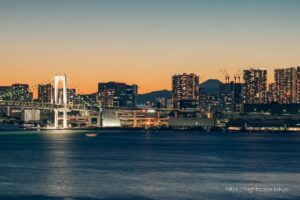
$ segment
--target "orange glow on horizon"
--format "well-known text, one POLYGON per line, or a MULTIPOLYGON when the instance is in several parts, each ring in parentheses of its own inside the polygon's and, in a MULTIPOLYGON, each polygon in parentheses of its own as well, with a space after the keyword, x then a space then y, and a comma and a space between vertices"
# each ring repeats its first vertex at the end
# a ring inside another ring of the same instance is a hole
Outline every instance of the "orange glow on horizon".
POLYGON ((34 1, 27 3, 20 1, 0 1, 0 19, 1 23, 0 40, 0 85, 10 85, 17 82, 33 85, 46 81, 51 81, 56 74, 66 74, 82 93, 91 93, 97 91, 97 83, 113 81, 139 85, 139 94, 164 89, 171 90, 171 75, 178 73, 197 73, 200 77, 200 82, 210 79, 218 79, 224 82, 224 78, 219 69, 225 68, 232 77, 239 69, 243 70, 252 67, 265 67, 268 71, 268 81, 273 82, 273 72, 274 68, 293 67, 300 65, 299 53, 300 49, 299 1, 280 2, 250 1, 237 2, 233 1, 168 1, 79 1, 75 3, 71 1, 65 1, 58 3, 51 1, 34 1))

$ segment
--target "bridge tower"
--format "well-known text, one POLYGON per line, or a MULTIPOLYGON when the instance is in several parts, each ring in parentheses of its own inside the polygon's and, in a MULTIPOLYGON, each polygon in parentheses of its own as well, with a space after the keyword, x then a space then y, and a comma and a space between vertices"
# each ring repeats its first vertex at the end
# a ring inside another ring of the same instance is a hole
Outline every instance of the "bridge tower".
MULTIPOLYGON (((64 105, 62 110, 63 114, 63 128, 67 128, 67 104, 68 106, 67 97, 67 79, 66 75, 58 75, 60 76, 55 76, 54 81, 54 104, 64 105), (58 86, 59 82, 62 82, 63 90, 63 101, 61 102, 58 96, 58 86)), ((58 128, 58 119, 59 119, 58 115, 59 111, 58 109, 54 109, 54 127, 57 128, 58 128)))

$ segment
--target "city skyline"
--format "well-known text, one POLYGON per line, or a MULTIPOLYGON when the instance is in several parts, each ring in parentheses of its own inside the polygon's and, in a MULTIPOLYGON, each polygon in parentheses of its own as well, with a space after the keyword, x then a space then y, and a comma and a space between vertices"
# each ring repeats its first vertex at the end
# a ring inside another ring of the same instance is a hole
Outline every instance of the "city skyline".
MULTIPOLYGON (((275 69, 275 83, 267 84, 267 70, 260 68, 250 68, 245 70, 230 82, 227 72, 223 70, 226 80, 225 84, 215 79, 199 85, 199 78, 198 74, 188 73, 176 74, 171 77, 172 83, 172 91, 158 91, 145 95, 138 96, 138 86, 117 82, 104 82, 98 83, 98 92, 91 94, 79 94, 77 88, 73 88, 67 83, 71 82, 67 75, 58 75, 53 78, 54 84, 44 82, 34 86, 26 84, 14 84, 10 86, 0 86, 0 94, 1 112, 3 116, 13 116, 17 119, 23 119, 27 122, 32 121, 39 121, 43 127, 52 122, 55 128, 81 127, 85 126, 89 127, 94 125, 98 127, 109 126, 135 127, 186 126, 190 127, 197 126, 205 126, 214 127, 232 124, 227 130, 240 130, 244 128, 251 131, 253 127, 248 129, 248 122, 256 123, 257 118, 251 119, 250 115, 254 116, 259 115, 263 116, 268 115, 272 117, 289 115, 288 127, 280 123, 273 130, 299 130, 297 122, 293 117, 299 117, 300 109, 300 66, 292 68, 275 69), (38 98, 34 98, 31 88, 38 88, 38 98), (226 120, 240 117, 245 115, 245 119, 235 122, 226 120), (45 121, 41 120, 41 110, 48 110, 43 115, 45 121), (54 122, 48 113, 54 110, 54 122), (195 121, 189 125, 185 124, 193 117, 195 121), (122 123, 116 119, 117 114, 123 121, 122 123), (221 120, 214 125, 214 119, 221 120), (154 114, 150 120, 149 115, 154 114), (243 81, 240 81, 241 75, 243 81), (68 121, 68 112, 70 116, 68 121)), ((256 130, 264 130, 266 126, 261 126, 256 130)))
MULTIPOLYGON (((199 75, 192 73, 177 73, 170 77, 172 84, 171 92, 173 93, 172 101, 176 108, 194 106, 199 107, 199 93, 205 95, 206 85, 212 81, 219 86, 207 86, 210 87, 216 87, 213 93, 215 97, 222 96, 226 102, 234 100, 236 103, 229 105, 239 109, 243 97, 246 104, 261 104, 277 102, 284 104, 296 103, 300 103, 300 66, 286 68, 278 68, 274 69, 274 82, 269 83, 267 79, 268 71, 264 68, 250 68, 239 71, 235 75, 228 74, 227 69, 220 69, 224 76, 225 81, 223 82, 217 79, 209 79, 203 82, 199 82, 199 75), (180 100, 187 100, 184 103, 180 100)), ((42 102, 50 102, 53 96, 53 87, 59 87, 58 93, 62 93, 62 84, 55 86, 57 77, 63 77, 69 83, 66 85, 68 96, 79 95, 91 95, 95 97, 98 96, 104 104, 110 106, 122 104, 127 105, 131 107, 136 104, 136 100, 135 96, 139 94, 147 94, 145 93, 139 93, 140 88, 138 85, 115 81, 102 82, 98 82, 98 90, 88 94, 82 91, 76 83, 75 83, 65 75, 56 75, 54 79, 45 81, 32 85, 25 83, 16 82, 10 85, 0 85, 0 93, 4 92, 4 96, 9 97, 9 92, 18 93, 19 90, 23 90, 27 94, 21 98, 31 101, 35 99, 42 102), (124 98, 122 97, 118 100, 114 99, 116 94, 129 96, 124 98)), ((165 88, 158 91, 152 91, 149 93, 158 92, 164 92, 165 88)), ((224 103, 224 108, 230 104, 224 103)))
MULTIPOLYGON (((166 78, 166 79, 170 80, 171 84, 170 88, 159 88, 156 90, 152 90, 147 92, 137 84, 131 84, 127 82, 117 81, 116 80, 100 81, 93 84, 96 85, 96 89, 91 91, 92 92, 87 92, 81 89, 81 86, 69 78, 66 74, 61 74, 68 77, 69 82, 68 87, 75 89, 78 94, 93 94, 98 93, 99 89, 99 84, 112 83, 123 84, 127 84, 138 87, 138 94, 145 94, 157 91, 167 90, 171 91, 174 89, 173 86, 174 81, 173 78, 175 76, 187 75, 189 74, 194 75, 198 77, 198 86, 210 80, 215 80, 219 81, 224 84, 229 83, 238 83, 247 84, 247 79, 244 74, 251 70, 258 71, 265 71, 265 78, 266 88, 261 91, 267 92, 271 88, 267 88, 271 85, 278 84, 278 79, 277 81, 278 76, 277 71, 283 71, 293 69, 295 74, 294 73, 295 79, 295 88, 296 86, 296 80, 298 71, 296 71, 300 66, 292 66, 294 67, 274 68, 274 71, 267 70, 266 68, 260 67, 252 67, 243 69, 239 69, 235 74, 229 72, 225 69, 219 69, 219 73, 223 73, 223 78, 219 79, 215 77, 212 77, 208 79, 201 80, 202 76, 198 74, 189 72, 175 73, 171 76, 166 78), (271 82, 270 80, 270 73, 273 77, 271 82)), ((43 81, 36 83, 30 84, 29 82, 13 81, 7 85, 2 84, 1 87, 11 87, 14 85, 28 85, 28 90, 33 93, 33 98, 37 98, 38 96, 40 86, 50 86, 54 84, 53 76, 47 79, 47 81, 43 81)), ((58 74, 54 75, 57 76, 58 74)), ((296 87, 295 90, 296 93, 296 87)))
POLYGON ((297 12, 300 1, 228 1, 217 2, 213 1, 124 1, 120 2, 114 1, 107 2, 95 1, 25 1, 0 1, 0 21, 2 28, 0 35, 1 44, 0 51, 1 55, 0 64, 2 72, 0 76, 1 85, 9 85, 15 82, 27 83, 31 85, 50 78, 56 74, 66 73, 79 85, 81 90, 87 93, 96 91, 98 82, 116 81, 140 85, 140 93, 145 93, 161 89, 171 89, 171 81, 167 78, 177 73, 189 72, 199 74, 201 83, 206 79, 215 78, 224 81, 223 75, 219 72, 220 68, 225 68, 232 74, 249 67, 265 67, 268 71, 268 81, 273 82, 273 70, 277 68, 290 67, 299 65, 298 53, 300 49, 298 36, 300 32, 299 12, 297 12))
POLYGON ((48 200, 63 199, 94 200, 145 200, 252 199, 300 199, 300 163, 299 159, 300 152, 300 0, 0 0, 0 172, 0 199, 48 200))

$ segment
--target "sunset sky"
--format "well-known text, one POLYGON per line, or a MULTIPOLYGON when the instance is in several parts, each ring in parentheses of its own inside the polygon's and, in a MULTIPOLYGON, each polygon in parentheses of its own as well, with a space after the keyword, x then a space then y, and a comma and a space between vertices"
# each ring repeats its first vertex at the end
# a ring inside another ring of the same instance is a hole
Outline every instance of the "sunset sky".
POLYGON ((221 0, 217 1, 183 0, 111 0, 107 1, 85 0, 51 0, 47 1, 39 0, 0 0, 0 85, 9 85, 16 82, 35 84, 50 79, 56 74, 66 73, 69 77, 82 91, 87 93, 96 91, 98 82, 115 81, 139 84, 141 93, 162 89, 171 89, 171 74, 186 72, 199 74, 202 81, 211 78, 225 79, 218 69, 225 68, 233 75, 237 70, 252 67, 266 67, 271 81, 274 68, 300 65, 300 1, 296 0, 221 0))

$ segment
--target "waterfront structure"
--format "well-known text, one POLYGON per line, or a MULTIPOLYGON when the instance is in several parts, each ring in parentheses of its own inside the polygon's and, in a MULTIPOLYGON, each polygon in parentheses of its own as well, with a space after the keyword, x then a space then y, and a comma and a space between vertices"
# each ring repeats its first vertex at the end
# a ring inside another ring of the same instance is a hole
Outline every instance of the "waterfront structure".
POLYGON ((24 84, 16 83, 11 86, 11 100, 13 101, 30 102, 32 101, 33 97, 33 96, 32 92, 30 92, 28 84, 24 84))
POLYGON ((100 121, 100 116, 92 112, 85 110, 87 111, 80 111, 79 114, 74 115, 68 114, 68 126, 74 128, 78 128, 95 127, 99 127, 101 126, 100 121))
MULTIPOLYGON (((106 117, 104 115, 103 119, 105 123, 105 118, 114 118, 111 116, 114 116, 118 118, 120 125, 118 126, 125 128, 154 128, 168 127, 169 125, 169 115, 170 111, 167 110, 163 111, 159 111, 154 109, 150 109, 144 110, 142 109, 132 110, 119 109, 114 112, 116 114, 111 114, 108 116, 107 114, 110 112, 106 112, 106 117)), ((110 122, 111 124, 111 120, 109 120, 110 122)))
POLYGON ((169 127, 177 129, 192 128, 197 128, 210 129, 215 126, 215 121, 211 118, 198 118, 200 117, 193 118, 189 118, 183 117, 185 118, 177 117, 179 118, 170 117, 169 120, 169 127))
POLYGON ((292 67, 291 68, 279 69, 275 69, 274 74, 275 86, 276 102, 283 104, 296 103, 297 101, 297 94, 296 96, 297 88, 297 76, 296 69, 292 67))
POLYGON ((4 110, 5 115, 11 118, 20 119, 22 119, 22 108, 12 107, 13 106, 8 106, 7 108, 6 106, 5 112, 4 110))
POLYGON ((300 115, 300 104, 285 104, 275 103, 272 103, 268 104, 245 104, 244 109, 244 113, 248 114, 249 113, 264 113, 270 115, 300 115))
POLYGON ((244 95, 245 103, 256 104, 262 104, 266 103, 267 99, 267 71, 266 69, 256 68, 249 68, 251 69, 244 70, 243 77, 245 83, 244 90, 244 95))
POLYGON ((27 122, 32 121, 39 121, 40 119, 40 110, 27 110, 27 109, 23 111, 23 113, 22 117, 23 121, 27 122))
MULTIPOLYGON (((1 107, 0 114, 21 119, 23 114, 25 114, 24 110, 28 110, 23 117, 24 121, 48 120, 49 127, 52 123, 50 119, 54 116, 54 128, 81 127, 134 127, 138 128, 161 127, 167 126, 171 117, 176 118, 208 118, 217 121, 223 120, 225 125, 232 116, 237 115, 243 110, 244 106, 243 102, 245 93, 245 102, 251 98, 255 99, 254 103, 246 103, 244 114, 260 112, 272 115, 299 115, 299 104, 290 102, 279 101, 276 95, 278 91, 282 92, 289 88, 295 87, 294 96, 296 102, 299 94, 298 89, 300 67, 297 68, 277 69, 275 75, 275 83, 269 84, 268 91, 262 89, 266 81, 266 70, 260 69, 252 69, 244 71, 244 77, 245 83, 238 83, 234 81, 220 85, 220 88, 213 88, 218 91, 218 95, 213 95, 208 89, 204 91, 199 90, 199 80, 197 75, 193 74, 189 74, 173 75, 172 80, 173 85, 172 99, 170 99, 170 91, 168 97, 160 98, 158 94, 150 100, 148 106, 140 107, 133 106, 137 95, 137 86, 114 82, 103 83, 99 83, 98 87, 98 92, 90 95, 80 95, 76 94, 76 89, 67 88, 67 79, 65 75, 55 77, 54 88, 53 90, 52 83, 32 86, 31 88, 38 88, 38 101, 31 102, 32 95, 28 84, 15 84, 11 86, 4 86, 0 87, 0 103, 1 107), (40 110, 40 113, 47 111, 47 119, 42 114, 39 119, 37 113, 33 110, 40 110), (260 91, 264 91, 266 100, 260 101, 260 91), (175 104, 176 99, 179 104, 178 108, 172 109, 175 104), (279 102, 269 107, 268 103, 279 102), (170 112, 166 113, 162 117, 162 112, 170 112), (281 107, 281 105, 286 105, 289 107, 281 107), (31 98, 26 99, 27 95, 31 98), (254 93, 249 94, 249 91, 254 93), (170 108, 172 102, 173 106, 170 108)), ((190 126, 199 126, 200 122, 195 120, 195 124, 190 126)), ((186 120, 179 119, 180 123, 186 120)), ((173 119, 172 124, 177 123, 173 119)))
MULTIPOLYGON (((283 104, 273 103, 273 107, 271 104, 267 104, 257 105, 259 104, 251 105, 260 108, 257 112, 245 113, 242 115, 238 115, 231 118, 227 123, 227 130, 231 130, 236 131, 240 130, 253 131, 299 131, 300 129, 299 122, 300 118, 300 114, 284 114, 277 111, 282 110, 288 109, 295 110, 295 107, 290 104, 283 104), (277 110, 276 115, 270 115, 273 109, 277 110)), ((299 104, 295 106, 299 106, 299 104)), ((248 104, 247 107, 248 110, 248 104)))
POLYGON ((39 84, 38 87, 38 101, 41 102, 46 103, 50 103, 52 102, 52 98, 54 89, 52 85, 50 84, 39 84))
POLYGON ((173 108, 178 109, 194 109, 198 107, 197 102, 198 104, 199 98, 199 76, 195 74, 191 73, 190 74, 184 73, 182 74, 177 74, 173 75, 172 80, 172 92, 173 108))
POLYGON ((105 83, 98 83, 98 101, 102 106, 107 107, 132 107, 130 108, 136 107, 136 98, 138 91, 138 86, 134 84, 132 85, 128 85, 124 83, 114 82, 109 82, 105 83))

